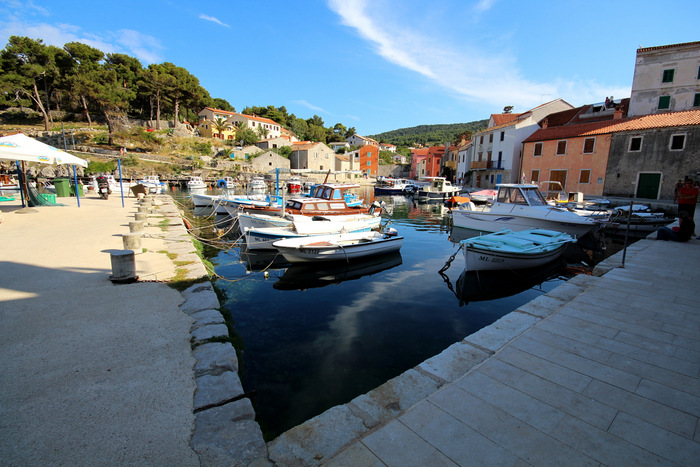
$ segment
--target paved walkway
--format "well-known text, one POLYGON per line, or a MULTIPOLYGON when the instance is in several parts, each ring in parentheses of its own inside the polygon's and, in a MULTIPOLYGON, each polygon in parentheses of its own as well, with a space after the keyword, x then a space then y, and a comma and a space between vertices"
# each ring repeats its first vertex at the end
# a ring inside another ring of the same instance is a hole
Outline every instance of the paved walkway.
POLYGON ((521 308, 381 387, 291 430, 269 444, 270 458, 279 465, 369 466, 486 465, 697 465, 700 458, 700 295, 700 239, 686 243, 641 240, 628 249, 625 267, 620 269, 621 253, 601 265, 602 277, 579 276, 521 308))
MULTIPOLYGON (((66 206, 20 209, 20 204, 3 203, 0 239, 0 465, 199 465, 199 459, 189 444, 193 428, 194 361, 190 344, 191 318, 177 307, 184 301, 180 293, 160 282, 113 285, 108 278, 112 274, 110 251, 123 249, 122 233, 129 233, 128 221, 133 221, 137 201, 129 197, 124 208, 116 195, 105 201, 94 196, 83 198, 79 209, 74 198, 59 198, 66 206)), ((173 262, 162 251, 167 230, 156 225, 145 230, 155 235, 141 242, 150 251, 136 255, 136 273, 144 279, 166 279, 176 274, 173 262)))

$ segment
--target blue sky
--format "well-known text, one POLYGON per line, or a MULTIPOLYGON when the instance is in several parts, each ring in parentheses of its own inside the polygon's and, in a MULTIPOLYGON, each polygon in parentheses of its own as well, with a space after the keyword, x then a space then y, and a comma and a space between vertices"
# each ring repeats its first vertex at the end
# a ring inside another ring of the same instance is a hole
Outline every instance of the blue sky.
POLYGON ((126 53, 140 59, 144 65, 167 61, 188 69, 213 96, 224 98, 239 111, 248 106, 284 106, 301 119, 319 115, 327 127, 339 122, 365 136, 423 124, 456 123, 483 119, 511 104, 517 113, 559 97, 576 106, 605 100, 605 96, 629 97, 637 48, 700 40, 697 32, 700 4, 696 1, 669 1, 662 4, 650 1, 570 0, 530 2, 507 0, 438 0, 434 2, 411 0, 241 0, 202 2, 171 0, 120 1, 84 0, 0 0, 0 41, 4 48, 10 35, 32 36, 57 47, 78 40, 106 52, 126 53))

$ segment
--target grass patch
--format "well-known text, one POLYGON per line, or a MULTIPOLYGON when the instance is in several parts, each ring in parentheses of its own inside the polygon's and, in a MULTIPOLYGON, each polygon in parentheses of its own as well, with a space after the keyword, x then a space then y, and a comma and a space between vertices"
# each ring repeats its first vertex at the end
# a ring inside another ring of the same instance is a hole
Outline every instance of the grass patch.
POLYGON ((193 264, 194 264, 194 261, 174 261, 174 264, 179 267, 188 265, 193 264))

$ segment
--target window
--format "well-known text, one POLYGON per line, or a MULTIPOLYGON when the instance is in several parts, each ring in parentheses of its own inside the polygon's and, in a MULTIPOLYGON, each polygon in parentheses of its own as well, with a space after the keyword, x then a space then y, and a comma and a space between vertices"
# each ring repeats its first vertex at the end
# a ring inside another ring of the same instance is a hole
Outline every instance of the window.
POLYGON ((533 182, 534 183, 539 181, 539 170, 532 170, 531 175, 531 182, 533 182))
POLYGON ((669 109, 670 107, 670 96, 660 96, 659 99, 658 109, 669 109))
POLYGON ((666 69, 668 70, 663 70, 662 81, 662 83, 669 83, 673 82, 674 76, 674 69, 666 69))
POLYGON ((585 154, 590 154, 594 152, 596 138, 586 138, 584 139, 583 152, 585 154))
POLYGON ((631 152, 639 152, 641 151, 642 143, 642 137, 640 136, 630 137, 628 151, 631 152))
POLYGON ((697 79, 700 79, 700 65, 698 68, 698 72, 697 79))
POLYGON ((534 144, 533 156, 542 156, 542 151, 543 143, 539 142, 534 144))
POLYGON ((371 161, 368 160, 366 164, 367 166, 371 166, 371 161))
POLYGON ((480 135, 480 144, 483 144, 484 140, 483 134, 481 137, 480 135))
POLYGON ((503 130, 500 134, 500 141, 504 141, 505 133, 503 130))
POLYGON ((700 106, 700 93, 696 93, 694 96, 694 98, 693 107, 697 107, 700 106))
POLYGON ((498 164, 497 168, 502 168, 502 151, 499 151, 498 154, 498 160, 497 164, 498 164))
POLYGON ((567 142, 566 140, 562 140, 557 142, 556 156, 557 155, 565 155, 566 153, 567 146, 567 142))
POLYGON ((684 149, 685 141, 685 134, 675 134, 671 136, 670 145, 670 150, 682 150, 684 149))
POLYGON ((489 143, 492 143, 493 141, 493 133, 489 134, 489 143))
POLYGON ((590 169, 583 169, 580 171, 579 182, 581 184, 586 184, 590 183, 590 179, 591 171, 590 169))

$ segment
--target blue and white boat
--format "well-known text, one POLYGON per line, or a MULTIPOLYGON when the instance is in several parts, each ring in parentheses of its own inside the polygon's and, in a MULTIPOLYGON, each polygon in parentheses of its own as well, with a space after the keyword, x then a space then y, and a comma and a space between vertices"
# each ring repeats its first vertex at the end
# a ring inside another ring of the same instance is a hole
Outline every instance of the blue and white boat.
POLYGON ((536 267, 547 263, 556 259, 562 255, 567 244, 577 241, 572 236, 562 232, 540 229, 532 229, 516 232, 505 230, 494 233, 462 240, 459 246, 464 250, 465 266, 466 271, 487 270, 511 270, 536 267))

